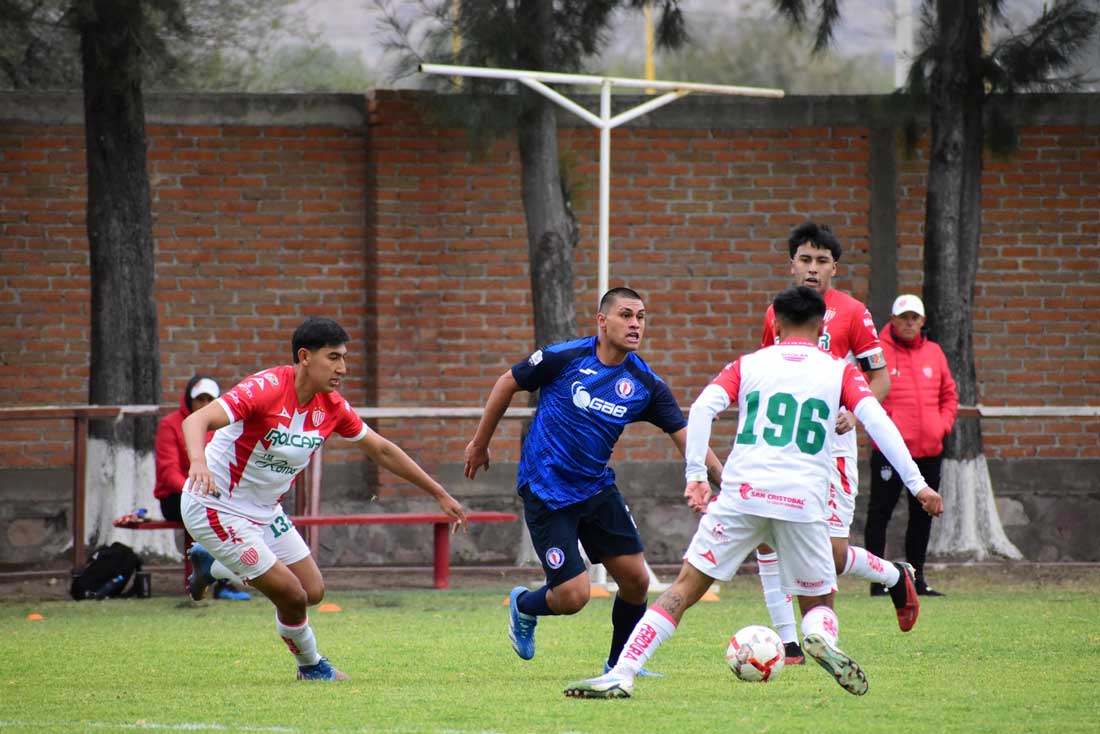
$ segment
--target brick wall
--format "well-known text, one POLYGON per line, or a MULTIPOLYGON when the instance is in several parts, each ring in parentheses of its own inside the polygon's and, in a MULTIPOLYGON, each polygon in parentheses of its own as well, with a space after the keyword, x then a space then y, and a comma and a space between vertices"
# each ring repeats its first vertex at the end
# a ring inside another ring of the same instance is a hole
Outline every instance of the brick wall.
MULTIPOLYGON (((177 405, 186 381, 197 370, 214 376, 225 389, 256 369, 290 361, 290 334, 305 315, 322 314, 337 318, 355 339, 363 339, 365 320, 366 132, 363 126, 151 123, 148 127, 148 162, 153 201, 163 402, 177 405)), ((85 225, 85 168, 83 127, 70 124, 34 124, 0 123, 0 380, 5 386, 3 405, 86 404, 88 399, 89 263, 85 225)), ((52 467, 71 463, 71 427, 64 421, 5 423, 19 440, 0 447, 0 467, 52 467)), ((348 383, 347 396, 357 404, 366 402, 365 373, 348 383)))
MULTIPOLYGON (((987 157, 983 179, 983 224, 974 312, 975 359, 981 402, 991 406, 1012 405, 1051 406, 1096 405, 1100 389, 1100 333, 1092 323, 1100 294, 1100 127, 1049 126, 1021 128, 1018 150, 1009 158, 987 157)), ((1003 459, 1032 458, 1100 458, 1100 419, 1026 419, 984 419, 983 428, 987 456, 1003 459)), ((924 149, 899 167, 899 228, 898 289, 919 292, 921 283, 926 157, 924 149)))
MULTIPOLYGON (((256 369, 287 361, 289 334, 305 314, 327 314, 341 321, 352 335, 352 373, 345 392, 355 405, 480 406, 497 375, 532 349, 533 331, 517 153, 509 140, 472 154, 461 131, 436 129, 423 121, 412 93, 383 92, 362 113, 362 100, 327 98, 152 98, 149 161, 154 200, 164 402, 173 402, 194 368, 210 372, 226 385, 256 369)), ((792 99, 771 103, 697 99, 674 115, 661 112, 612 133, 611 283, 636 287, 646 298, 650 321, 643 353, 685 404, 735 354, 755 347, 766 302, 788 279, 785 233, 807 215, 832 223, 846 247, 836 285, 865 300, 872 282, 868 130, 859 98, 829 102, 792 99)), ((1081 126, 1022 126, 1020 150, 1008 160, 989 159, 975 329, 981 395, 986 404, 1073 405, 1094 402, 1100 380, 1100 338, 1089 317, 1100 303, 1100 122, 1081 126)), ((78 116, 16 110, 0 119, 0 374, 3 405, 78 404, 87 400, 88 262, 84 229, 83 136, 78 116)), ((598 133, 561 112, 561 150, 568 161, 582 237, 576 255, 578 331, 591 332, 595 305, 598 133)), ((1100 458, 1099 421, 985 421, 990 457, 1100 458)), ((897 151, 898 286, 919 290, 926 160, 897 151)), ((435 471, 458 462, 475 422, 387 420, 377 426, 435 471)), ((0 447, 0 467, 53 467, 69 463, 68 427, 59 422, 7 424, 17 440, 0 447)), ((616 452, 615 461, 674 459, 671 444, 649 426, 633 426, 616 452)), ((519 424, 505 421, 494 444, 495 461, 516 461, 519 424)), ((327 449, 328 461, 345 461, 347 453, 327 449)))

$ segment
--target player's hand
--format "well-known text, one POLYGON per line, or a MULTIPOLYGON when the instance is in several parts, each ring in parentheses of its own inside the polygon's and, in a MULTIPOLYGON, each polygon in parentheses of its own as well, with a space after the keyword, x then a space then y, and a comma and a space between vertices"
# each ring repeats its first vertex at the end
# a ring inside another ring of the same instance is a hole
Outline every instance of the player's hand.
POLYGON ((916 498, 920 503, 925 512, 933 517, 937 517, 941 515, 944 510, 942 496, 930 487, 926 486, 916 494, 916 498))
POLYGON ((842 410, 837 417, 836 426, 836 435, 842 435, 855 428, 856 420, 852 413, 846 410, 842 410))
POLYGON ((490 463, 490 458, 487 446, 481 446, 472 441, 466 446, 464 453, 464 476, 469 479, 474 479, 479 468, 483 468, 488 471, 490 463))
POLYGON ((695 481, 693 482, 687 482, 684 493, 688 506, 695 511, 701 513, 705 512, 711 497, 712 493, 709 483, 704 481, 695 481))
POLYGON ((219 498, 220 493, 215 484, 214 477, 205 463, 192 463, 189 470, 188 477, 188 482, 185 486, 185 489, 193 494, 201 496, 212 495, 219 498))
POLYGON ((451 535, 456 534, 460 529, 464 532, 468 532, 468 521, 466 509, 453 497, 449 494, 447 494, 438 500, 441 508, 445 514, 452 518, 454 522, 451 526, 451 535))

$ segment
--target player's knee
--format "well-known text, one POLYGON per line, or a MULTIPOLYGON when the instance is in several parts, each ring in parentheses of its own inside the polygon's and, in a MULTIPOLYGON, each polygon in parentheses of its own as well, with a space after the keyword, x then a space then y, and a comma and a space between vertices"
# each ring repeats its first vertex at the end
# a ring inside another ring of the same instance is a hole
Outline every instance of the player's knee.
POLYGON ((624 599, 633 603, 643 603, 648 594, 649 584, 650 580, 648 572, 644 568, 639 571, 635 571, 622 574, 616 580, 619 586, 618 594, 624 599))
POLYGON ((321 583, 306 589, 307 600, 308 606, 314 606, 320 603, 324 598, 326 589, 323 583, 321 583))
POLYGON ((273 594, 267 594, 280 612, 280 619, 291 619, 300 615, 304 617, 307 608, 310 603, 307 591, 299 584, 288 584, 279 589, 273 594))
POLYGON ((564 585, 554 589, 552 610, 561 615, 572 615, 584 608, 590 597, 590 589, 587 584, 583 586, 575 585, 564 585))

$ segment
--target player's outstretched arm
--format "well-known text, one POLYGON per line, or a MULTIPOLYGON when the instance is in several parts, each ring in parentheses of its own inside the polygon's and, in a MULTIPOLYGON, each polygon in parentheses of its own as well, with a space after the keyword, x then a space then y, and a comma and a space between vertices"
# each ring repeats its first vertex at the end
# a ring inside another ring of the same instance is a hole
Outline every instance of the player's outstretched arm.
MULTIPOLYGON (((690 508, 699 512, 703 512, 712 495, 712 487, 720 489, 723 464, 708 446, 705 463, 708 482, 688 482, 684 495, 690 508)), ((686 427, 670 434, 669 437, 680 452, 686 459, 688 430, 686 427)))
POLYGON ((218 494, 213 475, 210 471, 205 460, 206 437, 208 432, 222 428, 230 423, 229 416, 216 400, 188 416, 182 423, 182 431, 190 463, 188 478, 190 482, 188 491, 202 495, 218 494))
POLYGON ((944 510, 942 496, 935 490, 930 487, 924 487, 915 495, 925 512, 934 517, 940 516, 944 510))
POLYGON ((874 369, 865 373, 868 384, 875 398, 881 403, 889 393, 891 385, 888 369, 884 368, 874 369))
POLYGON ((877 400, 872 397, 865 397, 855 407, 854 412, 880 450, 899 475, 906 487, 920 502, 925 511, 934 516, 941 514, 943 509, 942 497, 927 485, 904 442, 898 429, 877 400))
POLYGON ((465 507, 448 493, 446 489, 429 475, 397 445, 372 430, 368 430, 365 436, 356 443, 366 456, 383 468, 413 484, 436 499, 444 513, 456 521, 455 530, 461 528, 466 531, 467 520, 465 507))
POLYGON ((464 475, 470 479, 474 479, 479 468, 483 468, 487 471, 490 463, 489 444, 499 422, 506 411, 515 393, 522 390, 509 369, 495 383, 486 402, 483 413, 473 438, 467 445, 464 452, 464 475))

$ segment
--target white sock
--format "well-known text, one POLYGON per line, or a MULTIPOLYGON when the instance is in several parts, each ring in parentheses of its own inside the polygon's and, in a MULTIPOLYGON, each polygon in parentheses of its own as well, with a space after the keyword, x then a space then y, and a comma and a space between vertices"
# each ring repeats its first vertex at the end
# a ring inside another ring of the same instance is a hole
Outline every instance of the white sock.
POLYGON ((277 631, 300 666, 307 665, 315 665, 321 658, 317 648, 316 638, 309 623, 308 618, 298 625, 285 625, 277 616, 276 621, 277 631))
POLYGON ((675 632, 677 624, 665 610, 657 606, 650 606, 631 633, 619 657, 618 662, 613 670, 616 674, 636 676, 655 652, 657 648, 675 632))
POLYGON ((775 552, 764 554, 757 550, 756 555, 761 585, 763 590, 764 600, 770 615, 773 626, 779 633, 781 640, 785 643, 797 641, 796 625, 791 597, 781 590, 780 583, 778 556, 775 552))
POLYGON ((897 583, 900 577, 900 573, 895 565, 876 556, 863 548, 848 545, 847 562, 841 575, 849 575, 873 583, 879 583, 891 588, 897 583))
POLYGON ((222 563, 215 558, 210 568, 210 575, 216 579, 223 579, 239 586, 244 585, 243 580, 235 574, 222 563))
POLYGON ((802 632, 804 637, 813 634, 817 634, 825 638, 831 645, 836 646, 839 634, 839 622, 836 614, 831 608, 821 605, 811 608, 804 616, 801 623, 802 632))

